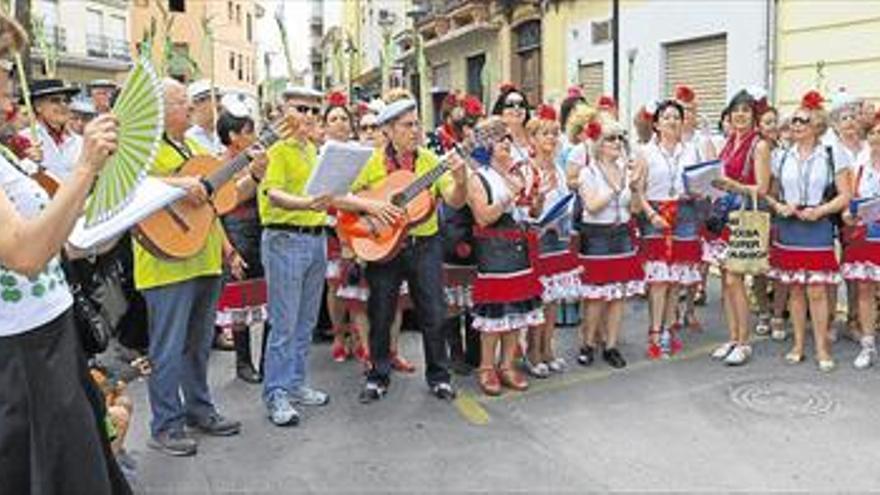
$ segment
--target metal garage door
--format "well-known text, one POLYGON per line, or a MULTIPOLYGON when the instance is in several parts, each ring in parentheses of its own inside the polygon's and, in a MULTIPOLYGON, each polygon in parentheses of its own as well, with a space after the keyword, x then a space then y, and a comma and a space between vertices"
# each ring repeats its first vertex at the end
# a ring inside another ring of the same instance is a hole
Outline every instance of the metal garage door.
POLYGON ((594 105, 598 99, 604 92, 604 64, 601 62, 594 62, 596 63, 583 64, 579 66, 578 75, 578 81, 580 86, 583 90, 586 99, 590 105, 594 105))
POLYGON ((702 117, 708 119, 709 125, 715 126, 726 103, 727 57, 726 35, 710 37, 667 44, 665 48, 665 95, 671 96, 676 85, 683 84, 689 85, 696 93, 700 106, 699 110, 702 117))

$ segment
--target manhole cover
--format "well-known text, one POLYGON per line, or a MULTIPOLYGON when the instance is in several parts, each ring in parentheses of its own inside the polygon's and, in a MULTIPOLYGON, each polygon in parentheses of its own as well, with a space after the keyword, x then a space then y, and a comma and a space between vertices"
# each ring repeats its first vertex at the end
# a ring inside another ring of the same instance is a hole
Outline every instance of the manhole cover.
POLYGON ((811 383, 803 382, 764 379, 734 384, 730 390, 730 397, 735 404, 742 408, 762 414, 779 417, 788 417, 820 416, 832 413, 836 406, 834 398, 824 389, 811 383))

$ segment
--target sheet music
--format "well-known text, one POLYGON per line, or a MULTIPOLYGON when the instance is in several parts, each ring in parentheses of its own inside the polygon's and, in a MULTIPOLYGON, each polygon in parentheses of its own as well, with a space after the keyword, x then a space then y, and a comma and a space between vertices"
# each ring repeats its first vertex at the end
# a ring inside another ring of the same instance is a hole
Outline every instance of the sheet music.
POLYGON ((90 227, 85 227, 85 216, 81 217, 77 222, 69 238, 68 242, 78 249, 87 250, 104 243, 122 234, 150 215, 162 208, 185 196, 186 192, 182 189, 167 184, 156 178, 148 177, 134 190, 131 201, 113 217, 90 227))
POLYGON ((870 198, 853 200, 850 204, 850 210, 853 215, 859 218, 860 221, 865 224, 870 224, 880 221, 880 197, 876 198, 870 198))
POLYGON ((714 200, 724 195, 726 192, 718 188, 713 185, 714 181, 723 178, 723 168, 720 159, 691 165, 684 168, 683 175, 683 179, 685 190, 688 195, 702 197, 708 197, 714 200))
POLYGON ((319 161, 307 183, 304 191, 306 195, 314 196, 327 195, 343 195, 349 192, 353 183, 374 151, 372 147, 366 147, 354 142, 344 142, 330 141, 322 147, 319 161))

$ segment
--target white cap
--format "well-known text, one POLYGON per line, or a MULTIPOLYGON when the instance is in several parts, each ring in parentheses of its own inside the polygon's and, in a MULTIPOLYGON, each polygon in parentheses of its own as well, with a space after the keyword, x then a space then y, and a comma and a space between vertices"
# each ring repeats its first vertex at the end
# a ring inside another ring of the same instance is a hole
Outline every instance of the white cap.
POLYGON ((854 96, 848 93, 845 88, 839 88, 831 97, 830 101, 831 101, 830 109, 831 113, 837 113, 847 108, 861 103, 861 99, 854 96))
POLYGON ((281 95, 286 98, 295 97, 322 99, 324 95, 323 93, 310 87, 291 85, 287 85, 281 95))
MULTIPOLYGON (((187 95, 191 103, 192 102, 201 99, 210 95, 212 86, 211 88, 210 80, 203 79, 192 82, 187 88, 187 95)), ((214 88, 216 93, 217 88, 214 88)))
POLYGON ((251 107, 248 105, 246 96, 242 93, 227 93, 221 98, 220 103, 222 108, 234 117, 239 118, 251 117, 253 112, 251 107))
POLYGON ((376 113, 377 115, 381 113, 384 109, 386 105, 382 99, 378 98, 375 98, 368 103, 368 109, 372 112, 376 113))
POLYGON ((383 110, 378 114, 377 123, 380 125, 385 125, 390 123, 397 118, 415 109, 416 107, 416 102, 412 99, 407 98, 407 99, 398 100, 385 106, 383 110))
POLYGON ((76 113, 92 115, 97 113, 96 109, 93 102, 90 98, 74 98, 71 102, 69 107, 71 111, 76 113))

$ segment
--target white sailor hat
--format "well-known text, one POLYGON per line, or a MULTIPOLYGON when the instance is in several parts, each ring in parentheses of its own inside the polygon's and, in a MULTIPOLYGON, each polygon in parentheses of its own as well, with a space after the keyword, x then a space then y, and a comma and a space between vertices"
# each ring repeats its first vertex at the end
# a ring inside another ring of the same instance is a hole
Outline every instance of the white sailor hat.
POLYGON ((299 97, 301 98, 322 99, 324 95, 322 92, 306 86, 287 85, 281 94, 285 98, 299 97))
POLYGON ((408 98, 396 101, 385 106, 378 115, 377 122, 380 125, 387 125, 402 115, 411 111, 415 110, 416 106, 415 100, 408 98))
POLYGON ((96 115, 97 113, 96 109, 93 102, 90 98, 74 98, 71 102, 69 108, 72 112, 80 114, 89 115, 96 115))
POLYGON ((100 88, 107 88, 118 89, 119 85, 114 81, 106 79, 98 79, 94 80, 87 84, 87 89, 100 88))
MULTIPOLYGON (((212 87, 209 80, 202 79, 192 82, 187 88, 187 95, 190 101, 193 102, 204 98, 210 96, 212 87)), ((218 88, 214 88, 215 93, 218 88)))
POLYGON ((232 116, 238 118, 244 118, 252 116, 252 109, 248 104, 246 94, 232 92, 224 95, 220 101, 221 107, 232 116))

